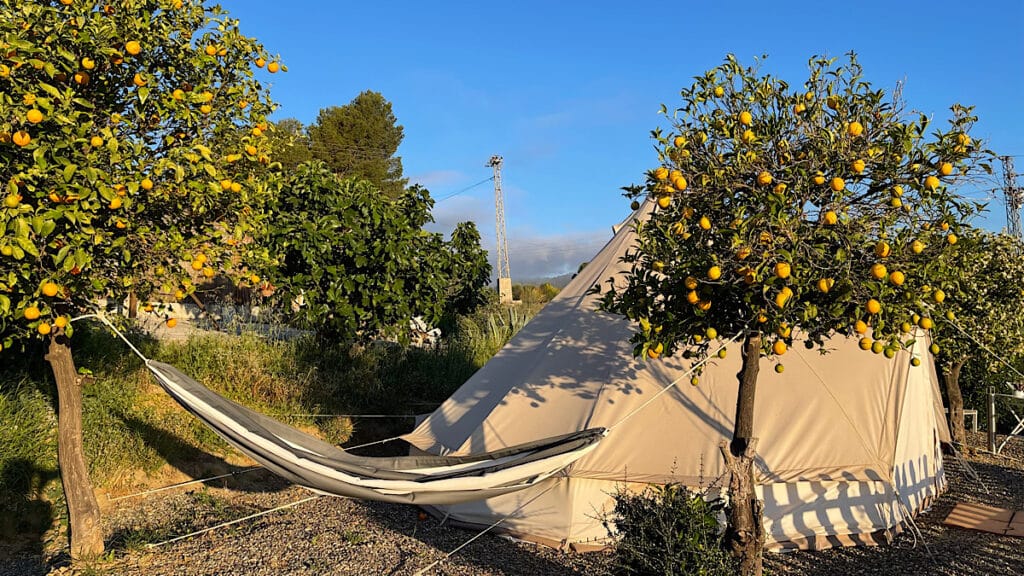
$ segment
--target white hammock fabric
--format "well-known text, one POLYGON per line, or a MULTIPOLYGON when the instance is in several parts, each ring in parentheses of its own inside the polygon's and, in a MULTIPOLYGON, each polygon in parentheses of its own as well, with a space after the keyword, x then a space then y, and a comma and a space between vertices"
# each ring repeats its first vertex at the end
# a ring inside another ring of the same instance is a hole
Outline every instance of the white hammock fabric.
POLYGON ((438 456, 366 457, 357 456, 218 395, 168 364, 146 359, 146 366, 169 395, 232 445, 274 473, 305 488, 324 494, 391 502, 430 505, 444 505, 486 499, 532 486, 556 474, 594 449, 607 432, 605 428, 596 428, 471 456, 438 456))

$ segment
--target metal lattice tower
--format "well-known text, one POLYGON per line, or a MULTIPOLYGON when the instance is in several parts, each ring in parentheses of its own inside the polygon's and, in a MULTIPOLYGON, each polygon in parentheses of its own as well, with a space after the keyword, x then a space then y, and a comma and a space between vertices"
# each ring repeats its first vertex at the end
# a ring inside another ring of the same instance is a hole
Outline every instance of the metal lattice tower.
POLYGON ((492 167, 494 172, 493 178, 494 184, 496 211, 497 267, 499 302, 508 303, 512 302, 512 296, 508 249, 505 219, 503 194, 501 186, 501 170, 503 163, 503 158, 498 155, 493 155, 486 166, 492 167))
POLYGON ((1024 189, 1016 185, 1016 175, 1014 170, 1013 159, 1011 156, 1003 156, 1002 158, 1004 177, 1004 192, 1006 208, 1007 233, 1023 240, 1022 233, 1020 214, 1021 207, 1024 202, 1024 189))

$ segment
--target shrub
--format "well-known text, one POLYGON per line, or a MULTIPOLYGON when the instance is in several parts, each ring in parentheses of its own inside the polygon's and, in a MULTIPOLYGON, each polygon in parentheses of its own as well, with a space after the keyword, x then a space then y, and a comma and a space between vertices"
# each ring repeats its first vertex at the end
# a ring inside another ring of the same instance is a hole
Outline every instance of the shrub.
POLYGON ((712 498, 676 483, 650 488, 640 493, 620 491, 615 495, 615 506, 611 521, 618 536, 613 567, 614 573, 623 575, 666 576, 731 576, 737 569, 734 559, 723 549, 719 518, 726 505, 721 498, 712 498))

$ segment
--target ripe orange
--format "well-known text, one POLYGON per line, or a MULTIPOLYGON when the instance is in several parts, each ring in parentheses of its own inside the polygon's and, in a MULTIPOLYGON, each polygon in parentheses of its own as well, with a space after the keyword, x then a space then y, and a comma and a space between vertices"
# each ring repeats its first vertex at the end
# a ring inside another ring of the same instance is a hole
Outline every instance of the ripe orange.
POLYGON ((787 188, 787 184, 779 182, 773 189, 775 193, 780 195, 784 193, 787 188))
POLYGON ((56 296, 59 290, 59 286, 55 283, 49 281, 44 283, 41 287, 41 291, 45 297, 52 297, 56 296))
POLYGON ((899 286, 903 284, 905 280, 905 276, 903 272, 899 271, 894 271, 889 275, 889 279, 892 284, 899 286))
POLYGON ((911 249, 914 254, 919 254, 923 251, 925 247, 924 243, 918 240, 914 240, 911 244, 911 249))
POLYGON ((686 146, 687 140, 685 136, 679 135, 673 139, 673 145, 677 148, 682 148, 686 146))
POLYGON ((208 278, 212 278, 215 274, 215 272, 213 268, 209 267, 205 267, 202 272, 204 276, 208 278))
POLYGON ((722 97, 724 94, 724 88, 721 86, 716 86, 713 91, 714 95, 717 97, 722 97))
POLYGON ((813 177, 813 179, 814 183, 818 185, 823 185, 825 182, 825 177, 823 173, 819 172, 813 177))
POLYGON ((166 324, 168 328, 173 328, 177 325, 177 321, 178 322, 176 318, 171 318, 167 319, 166 324))
POLYGON ((798 102, 798 103, 794 105, 793 109, 795 114, 799 114, 803 113, 806 109, 806 105, 802 102, 798 102))
POLYGON ((859 334, 865 334, 868 328, 867 324, 861 320, 857 320, 854 324, 854 330, 859 334))
POLYGON ((776 306, 780 308, 784 308, 786 304, 793 295, 793 291, 788 287, 784 287, 775 297, 775 302, 776 306))
POLYGON ((23 315, 26 320, 33 321, 39 318, 41 313, 38 307, 34 306, 29 306, 24 310, 23 315))
POLYGON ((863 125, 856 121, 852 121, 847 128, 848 134, 855 137, 860 135, 863 133, 864 129, 863 125))
POLYGON ((823 278, 818 280, 817 286, 820 291, 827 294, 834 285, 835 280, 831 278, 823 278))
POLYGON ((958 239, 956 235, 951 233, 952 234, 947 235, 946 239, 949 244, 953 245, 957 243, 958 239))
POLYGON ((875 254, 882 258, 887 258, 891 253, 891 246, 887 242, 883 241, 879 241, 875 247, 875 254))
POLYGON ((31 141, 31 136, 25 131, 21 130, 16 132, 12 136, 12 140, 14 144, 20 147, 27 146, 31 141))
POLYGON ((703 216, 698 220, 698 225, 701 229, 705 230, 709 230, 711 227, 711 223, 707 216, 703 216))
POLYGON ((141 52, 141 46, 139 42, 134 40, 126 42, 125 47, 125 52, 132 56, 137 55, 141 52))
POLYGON ((838 177, 836 177, 831 180, 830 184, 832 191, 839 192, 845 189, 845 183, 843 179, 838 177))
POLYGON ((230 189, 231 191, 235 193, 239 193, 240 192, 242 187, 240 183, 238 182, 232 182, 230 189))
POLYGON ((687 302, 692 305, 696 305, 699 301, 699 296, 695 290, 691 290, 687 293, 686 298, 687 302))
POLYGON ((104 141, 103 141, 102 137, 98 136, 93 136, 90 140, 90 145, 95 148, 102 146, 104 141))
POLYGON ((858 343, 859 347, 863 350, 870 350, 872 346, 872 342, 871 339, 865 337, 860 339, 858 343))
POLYGON ((38 325, 37 330, 39 334, 44 336, 49 335, 52 331, 51 325, 45 322, 43 322, 38 325))
POLYGON ((953 171, 953 167, 951 163, 947 162, 942 162, 939 167, 939 173, 943 176, 947 176, 951 175, 953 171))
POLYGON ((225 179, 220 181, 220 185, 222 189, 222 190, 226 191, 230 189, 232 181, 229 179, 225 179))
POLYGON ((136 73, 133 78, 133 84, 138 87, 142 87, 146 85, 147 81, 145 79, 140 73, 136 73))
POLYGON ((263 68, 266 63, 265 59, 261 57, 258 57, 254 62, 255 65, 259 68, 263 68))
POLYGON ((681 174, 677 177, 672 179, 672 183, 673 187, 680 191, 684 191, 688 188, 688 183, 686 179, 681 174))
POLYGON ((251 145, 247 145, 245 148, 246 153, 250 155, 256 155, 258 150, 255 146, 251 145))
POLYGON ((770 185, 773 179, 770 173, 766 171, 761 171, 757 178, 757 182, 762 185, 770 185))
POLYGON ((662 180, 662 181, 667 179, 669 175, 669 170, 664 167, 659 167, 654 171, 654 175, 657 180, 662 180))
POLYGON ((172 93, 172 99, 180 101, 184 99, 185 95, 184 91, 180 89, 175 89, 172 93))
POLYGON ((267 65, 267 70, 271 73, 275 73, 280 69, 280 65, 276 62, 272 62, 267 65))
POLYGON ((148 191, 153 189, 154 185, 151 179, 145 178, 141 181, 140 185, 142 189, 148 191))
POLYGON ((783 262, 777 262, 774 269, 776 277, 783 279, 790 277, 791 273, 791 267, 789 263, 783 262))
POLYGON ((887 270, 885 266, 880 263, 875 263, 871 268, 870 272, 872 277, 878 280, 884 279, 887 275, 887 270))
POLYGON ((698 284, 698 280, 691 276, 687 276, 684 281, 685 287, 691 290, 697 289, 698 284))
POLYGON ((881 311, 882 307, 880 303, 876 300, 872 298, 866 304, 866 309, 868 313, 873 315, 877 314, 881 311))
POLYGON ((936 289, 932 294, 934 301, 938 303, 942 303, 945 298, 945 292, 940 289, 936 289))
POLYGON ((827 225, 835 225, 838 221, 838 217, 836 212, 830 210, 825 213, 824 218, 824 223, 827 225))
POLYGON ((720 266, 714 265, 709 268, 707 272, 707 276, 710 280, 714 281, 718 280, 721 276, 721 271, 720 266))
POLYGON ((218 48, 213 45, 209 45, 205 47, 205 51, 206 55, 210 56, 214 56, 217 54, 218 48))
POLYGON ((748 111, 742 111, 739 116, 739 120, 742 125, 748 126, 752 124, 752 114, 748 111))
POLYGON ((755 134, 752 130, 748 129, 742 133, 741 138, 742 141, 747 144, 753 143, 757 139, 755 134))
POLYGON ((108 205, 110 209, 115 210, 119 209, 123 203, 121 197, 115 196, 108 205))
POLYGON ((26 114, 26 120, 32 124, 36 124, 44 120, 44 116, 40 110, 36 109, 30 109, 26 114))
POLYGON ((59 316, 55 318, 53 323, 56 328, 61 329, 65 328, 68 323, 68 318, 65 316, 59 316))
POLYGON ((925 179, 924 184, 928 190, 933 191, 939 186, 940 182, 938 178, 934 176, 929 176, 925 179))
POLYGON ((74 73, 73 78, 74 82, 80 85, 84 85, 88 83, 90 79, 89 73, 84 71, 79 71, 74 73))
POLYGON ((200 112, 203 114, 208 114, 212 112, 212 106, 209 104, 204 104, 200 106, 200 112))
POLYGON ((781 355, 785 354, 788 348, 785 342, 781 340, 776 340, 773 345, 772 349, 773 353, 777 355, 781 355))
POLYGON ((927 330, 931 329, 934 325, 932 319, 928 317, 921 317, 918 323, 919 327, 923 329, 927 330))
POLYGON ((855 173, 859 174, 863 172, 866 166, 865 161, 861 159, 856 159, 852 164, 852 168, 855 173))

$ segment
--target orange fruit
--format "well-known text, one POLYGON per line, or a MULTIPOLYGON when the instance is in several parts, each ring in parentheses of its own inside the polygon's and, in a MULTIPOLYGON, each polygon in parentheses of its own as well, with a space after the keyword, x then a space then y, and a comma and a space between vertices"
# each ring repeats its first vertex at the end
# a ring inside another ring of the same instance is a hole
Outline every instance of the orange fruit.
POLYGON ((793 110, 795 114, 799 114, 803 113, 806 109, 806 105, 802 102, 798 102, 798 103, 794 105, 793 110))
POLYGON ((276 62, 272 62, 267 65, 267 70, 271 73, 275 73, 280 69, 280 65, 276 62))
POLYGON ((672 183, 673 187, 680 191, 684 191, 688 188, 688 183, 684 176, 679 176, 672 179, 672 183))
POLYGON ((208 114, 212 112, 212 106, 209 104, 204 104, 200 106, 200 112, 203 114, 208 114))
POLYGON ((671 204, 671 200, 672 202, 671 196, 664 195, 658 197, 657 202, 658 206, 663 209, 667 209, 671 204))
POLYGON ((174 328, 177 324, 178 322, 176 318, 171 318, 167 319, 166 324, 168 328, 174 328))
POLYGON ((191 263, 191 268, 194 270, 198 271, 203 269, 203 264, 204 262, 198 258, 195 258, 191 263))
POLYGON ((145 178, 141 181, 140 185, 142 189, 147 191, 151 190, 155 186, 150 178, 145 178))
POLYGON ((903 272, 898 271, 894 271, 889 275, 889 279, 892 284, 899 286, 903 284, 905 280, 905 276, 903 272))
POLYGON ((858 343, 860 349, 867 351, 871 349, 872 345, 872 340, 866 337, 860 339, 858 343))
POLYGON ((212 278, 215 274, 215 272, 213 268, 209 267, 205 267, 202 271, 204 276, 208 278, 212 278))
POLYGON ((751 253, 751 249, 745 246, 740 248, 737 252, 737 259, 743 260, 749 257, 751 253))
POLYGON ((696 376, 692 376, 690 380, 690 384, 693 386, 698 386, 699 384, 699 378, 696 376))
POLYGON ((870 272, 872 277, 879 280, 884 279, 887 275, 887 270, 884 265, 880 263, 876 263, 871 267, 870 272))
POLYGON ((743 132, 741 136, 741 140, 745 143, 749 144, 753 142, 756 138, 755 134, 752 130, 748 129, 743 132))
POLYGON ((830 210, 825 213, 824 218, 824 223, 827 225, 835 225, 838 221, 838 217, 836 212, 830 210))
POLYGON ((938 178, 934 176, 928 176, 925 180, 924 185, 928 190, 933 191, 939 186, 940 182, 938 178))
POLYGON ((784 365, 780 363, 776 364, 774 368, 775 372, 780 374, 784 372, 784 365))
POLYGON ((80 62, 83 69, 87 70, 91 70, 95 68, 95 61, 88 57, 83 57, 80 62))
POLYGON ((52 331, 51 325, 45 322, 43 322, 38 325, 37 330, 39 334, 44 335, 49 335, 52 331))
POLYGON ((951 163, 947 162, 942 162, 939 167, 939 173, 943 176, 947 176, 951 175, 953 171, 953 167, 951 163))
POLYGON ((850 123, 847 129, 848 134, 855 137, 860 135, 863 133, 864 129, 863 125, 856 121, 850 123))
POLYGON ((220 185, 222 189, 222 190, 226 191, 230 189, 232 181, 228 179, 225 179, 220 181, 220 185))
POLYGON ((900 197, 903 195, 904 191, 903 187, 899 185, 897 185, 892 188, 892 195, 895 197, 900 197))
POLYGON ((776 340, 773 345, 772 348, 773 353, 777 355, 781 355, 785 354, 788 348, 785 342, 781 340, 776 340))
POLYGON ((232 192, 236 193, 240 192, 242 187, 240 183, 236 182, 232 182, 230 189, 232 192))
POLYGON ((766 171, 761 171, 757 178, 757 182, 762 185, 770 185, 773 179, 770 173, 766 171))
POLYGON ((698 284, 698 280, 691 276, 687 276, 684 281, 685 287, 691 290, 697 289, 698 284))
POLYGON ((923 251, 925 247, 924 243, 918 240, 914 240, 911 244, 911 249, 914 254, 919 254, 923 251))
POLYGON ((245 148, 246 153, 250 155, 256 155, 257 153, 257 149, 256 147, 251 145, 247 145, 245 148))
POLYGON ((882 308, 881 303, 874 299, 869 299, 866 305, 866 309, 868 313, 874 315, 880 313, 882 308))
POLYGON ((14 144, 20 147, 27 146, 31 141, 31 136, 25 131, 21 130, 16 132, 12 136, 12 140, 14 144))
POLYGON ((706 216, 702 216, 698 221, 698 225, 701 229, 705 230, 709 230, 711 227, 711 222, 706 216))
POLYGON ((863 172, 866 166, 865 161, 861 159, 856 159, 852 164, 852 168, 855 173, 859 174, 863 172))
POLYGON ((773 189, 775 193, 780 195, 784 193, 787 188, 787 184, 779 182, 773 189))
POLYGON ((715 265, 710 267, 707 272, 707 277, 713 281, 718 280, 721 276, 721 270, 719 266, 715 265))
POLYGON ((654 346, 648 348, 648 356, 653 359, 657 359, 662 353, 664 349, 663 344, 659 343, 654 346))
POLYGON ((710 328, 707 328, 705 333, 706 337, 710 340, 717 338, 718 334, 716 329, 712 327, 708 327, 710 328))
POLYGON ((865 334, 868 328, 867 324, 861 320, 857 320, 854 324, 854 330, 859 334, 865 334))
POLYGON ((949 244, 953 245, 957 243, 958 239, 956 235, 951 233, 952 234, 947 235, 946 239, 949 244))
POLYGON ((828 293, 835 283, 834 279, 830 278, 823 278, 818 280, 817 286, 820 291, 824 293, 828 293))
POLYGON ((677 148, 681 148, 685 147, 687 143, 687 138, 681 135, 677 135, 673 140, 673 145, 677 148))
POLYGON ((823 185, 825 182, 825 177, 823 173, 819 172, 813 177, 813 179, 814 183, 818 185, 823 185))
POLYGON ((830 186, 834 192, 839 192, 845 189, 845 182, 842 178, 836 177, 831 180, 830 186))
POLYGON ((47 281, 42 285, 41 290, 44 296, 48 297, 52 297, 56 296, 59 290, 59 286, 55 283, 47 281))
POLYGON ((687 293, 686 298, 687 302, 692 305, 696 305, 699 301, 699 296, 695 290, 691 290, 687 293))
POLYGON ((175 89, 172 93, 172 99, 180 101, 184 99, 185 95, 184 91, 180 89, 175 89))
POLYGON ((752 124, 752 114, 748 111, 742 111, 739 116, 739 120, 742 125, 748 126, 752 124))
POLYGON ((125 52, 131 55, 138 55, 141 51, 141 46, 139 42, 134 40, 126 42, 125 47, 125 52))
POLYGON ((103 139, 99 136, 93 136, 90 140, 90 145, 95 148, 97 148, 103 145, 103 139))
POLYGON ((775 303, 779 308, 783 308, 792 296, 794 292, 788 287, 784 287, 776 296, 775 303))
POLYGON ((59 316, 55 318, 53 323, 56 328, 62 329, 66 327, 68 323, 68 318, 65 316, 59 316))
POLYGON ((891 253, 891 246, 887 242, 883 241, 879 241, 875 247, 875 254, 882 258, 887 258, 891 253))
POLYGON ((121 197, 115 196, 110 202, 108 206, 110 209, 114 210, 118 209, 122 206, 123 202, 121 197))
POLYGON ((213 45, 209 45, 205 47, 205 51, 206 55, 210 56, 214 56, 217 54, 218 48, 213 45))
POLYGON ((913 357, 910 362, 911 362, 911 365, 915 367, 920 366, 921 362, 921 360, 917 357, 913 357))
POLYGON ((933 299, 938 303, 942 303, 945 298, 945 292, 940 289, 936 289, 932 294, 933 299))
POLYGON ((925 317, 921 317, 918 323, 919 327, 923 329, 928 330, 932 328, 934 324, 931 318, 925 317))
POLYGON ((791 273, 791 267, 789 263, 783 262, 777 262, 774 269, 776 277, 783 279, 790 277, 791 273))
POLYGON ((714 95, 717 97, 722 97, 724 94, 724 88, 721 86, 716 86, 713 91, 714 95))
POLYGON ((79 71, 74 73, 73 78, 74 82, 80 85, 84 85, 88 83, 90 79, 89 73, 84 71, 79 71))
POLYGON ((147 81, 145 79, 140 73, 136 73, 133 78, 133 84, 138 87, 142 87, 146 85, 147 81))
POLYGON ((38 307, 34 306, 29 306, 24 310, 23 314, 25 319, 31 321, 35 320, 39 318, 41 313, 38 307))
POLYGON ((669 175, 669 170, 664 167, 659 167, 654 171, 654 175, 657 180, 666 180, 669 175))
POLYGON ((26 120, 32 124, 36 124, 43 121, 44 117, 42 112, 37 109, 30 109, 26 114, 26 120))
POLYGON ((261 57, 258 57, 254 62, 255 65, 259 68, 263 68, 266 63, 265 59, 261 57))

